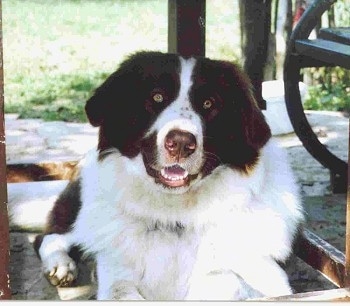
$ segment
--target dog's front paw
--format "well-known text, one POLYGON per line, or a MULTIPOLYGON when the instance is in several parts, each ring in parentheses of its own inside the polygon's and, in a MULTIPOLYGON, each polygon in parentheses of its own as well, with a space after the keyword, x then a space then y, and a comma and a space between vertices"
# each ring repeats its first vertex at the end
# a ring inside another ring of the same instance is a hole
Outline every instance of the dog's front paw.
POLYGON ((66 287, 71 286, 76 278, 78 274, 78 270, 76 264, 73 259, 69 257, 67 253, 62 251, 57 251, 49 256, 43 263, 43 270, 44 274, 50 283, 55 286, 66 287))

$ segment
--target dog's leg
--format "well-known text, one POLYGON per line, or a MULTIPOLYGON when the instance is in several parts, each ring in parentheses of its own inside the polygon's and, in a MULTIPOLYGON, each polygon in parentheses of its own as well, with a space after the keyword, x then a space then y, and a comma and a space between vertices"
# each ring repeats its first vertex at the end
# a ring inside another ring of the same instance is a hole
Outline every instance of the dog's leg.
POLYGON ((43 271, 45 275, 51 284, 55 286, 67 286, 71 285, 76 278, 78 273, 76 264, 72 258, 67 254, 72 246, 72 238, 70 233, 65 234, 50 234, 43 236, 41 244, 38 248, 38 253, 42 261, 42 265, 43 271))
POLYGON ((246 264, 235 267, 235 272, 241 276, 248 284, 256 290, 260 292, 265 296, 270 296, 270 297, 287 295, 292 294, 292 290, 289 284, 288 277, 286 273, 278 264, 274 259, 269 257, 261 258, 247 257, 244 261, 240 261, 246 263, 246 264))
POLYGON ((263 295, 251 287, 238 275, 232 271, 226 270, 220 271, 213 271, 204 275, 198 275, 191 280, 188 292, 185 299, 188 300, 220 300, 224 301, 235 300, 243 300, 249 298, 256 297, 260 297, 263 295))
POLYGON ((97 255, 97 271, 98 285, 97 300, 144 300, 137 288, 133 279, 134 271, 130 271, 128 268, 120 267, 120 263, 111 255, 107 256, 101 255, 97 255))

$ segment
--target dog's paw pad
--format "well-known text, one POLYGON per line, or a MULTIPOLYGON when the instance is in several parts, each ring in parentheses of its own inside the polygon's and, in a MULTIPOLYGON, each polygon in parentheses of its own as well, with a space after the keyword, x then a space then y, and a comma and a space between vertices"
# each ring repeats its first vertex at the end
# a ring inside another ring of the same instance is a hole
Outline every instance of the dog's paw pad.
POLYGON ((50 283, 55 286, 66 287, 71 286, 77 277, 78 273, 77 267, 75 263, 66 253, 61 252, 47 259, 44 268, 44 273, 50 283))

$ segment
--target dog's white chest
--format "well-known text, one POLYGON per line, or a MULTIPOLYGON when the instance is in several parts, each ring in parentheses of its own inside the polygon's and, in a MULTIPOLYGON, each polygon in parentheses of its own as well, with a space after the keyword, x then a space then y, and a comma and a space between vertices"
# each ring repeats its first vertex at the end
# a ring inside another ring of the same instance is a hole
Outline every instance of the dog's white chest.
POLYGON ((186 232, 186 229, 180 228, 158 228, 149 230, 145 236, 145 240, 139 242, 143 244, 144 254, 135 254, 136 256, 141 255, 139 258, 140 261, 138 266, 142 269, 142 274, 140 278, 140 282, 139 289, 141 293, 146 299, 171 300, 181 299, 185 298, 187 291, 189 278, 191 277, 194 263, 196 258, 198 243, 198 239, 194 233, 186 232))

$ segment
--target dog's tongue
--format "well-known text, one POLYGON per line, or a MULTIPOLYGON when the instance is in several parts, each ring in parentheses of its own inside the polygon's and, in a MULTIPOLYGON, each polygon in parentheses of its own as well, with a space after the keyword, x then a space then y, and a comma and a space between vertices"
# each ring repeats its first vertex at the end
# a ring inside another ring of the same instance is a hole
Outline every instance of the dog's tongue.
POLYGON ((164 172, 167 176, 172 177, 176 177, 174 178, 185 176, 186 172, 183 168, 178 165, 174 165, 169 167, 164 168, 164 172))
POLYGON ((172 166, 163 168, 161 171, 162 181, 167 185, 171 187, 179 187, 185 184, 186 183, 186 179, 188 175, 188 172, 180 166, 178 165, 174 165, 172 166))

